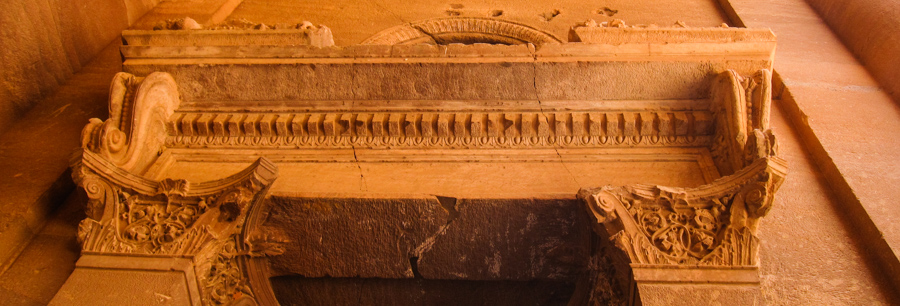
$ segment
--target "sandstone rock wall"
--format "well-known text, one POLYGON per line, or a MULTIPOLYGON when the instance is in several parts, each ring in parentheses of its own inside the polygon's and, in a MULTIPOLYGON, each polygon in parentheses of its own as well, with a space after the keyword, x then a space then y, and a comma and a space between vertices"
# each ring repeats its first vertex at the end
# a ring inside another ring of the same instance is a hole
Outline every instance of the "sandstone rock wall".
POLYGON ((0 133, 7 128, 43 97, 54 91, 107 45, 115 40, 126 27, 156 4, 159 0, 14 0, 0 2, 0 133))
POLYGON ((873 0, 851 1, 821 0, 806 0, 810 5, 815 8, 830 27, 875 77, 886 91, 892 96, 895 101, 900 101, 900 62, 896 59, 900 51, 900 17, 900 1, 881 1, 873 0))

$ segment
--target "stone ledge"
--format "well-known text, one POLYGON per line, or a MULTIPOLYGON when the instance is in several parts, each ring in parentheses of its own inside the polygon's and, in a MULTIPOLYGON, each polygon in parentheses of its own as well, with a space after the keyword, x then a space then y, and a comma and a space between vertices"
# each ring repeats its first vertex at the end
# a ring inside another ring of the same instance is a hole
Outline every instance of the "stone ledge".
POLYGON ((710 283, 759 284, 758 267, 714 267, 692 266, 650 265, 644 265, 632 264, 631 266, 635 281, 642 283, 710 283))

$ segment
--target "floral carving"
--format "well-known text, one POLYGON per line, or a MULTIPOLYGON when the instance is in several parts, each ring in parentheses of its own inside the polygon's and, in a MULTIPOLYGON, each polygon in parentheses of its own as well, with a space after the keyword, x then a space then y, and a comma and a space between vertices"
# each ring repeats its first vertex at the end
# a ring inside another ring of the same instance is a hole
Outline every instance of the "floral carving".
POLYGON ((243 298, 252 298, 253 294, 241 268, 241 262, 238 260, 241 255, 236 246, 236 237, 230 237, 218 250, 211 261, 208 269, 203 277, 207 301, 212 304, 222 305, 226 305, 243 298))
POLYGON ((83 247, 85 251, 158 254, 189 254, 195 252, 215 229, 215 222, 228 223, 235 221, 253 198, 252 184, 245 184, 210 196, 202 197, 185 197, 175 194, 167 196, 163 195, 150 196, 132 193, 134 191, 117 190, 118 196, 112 203, 115 217, 109 220, 98 220, 86 219, 82 223, 83 240, 83 247), (204 222, 197 223, 203 217, 204 222), (92 236, 87 233, 97 232, 92 236))
POLYGON ((89 197, 88 218, 82 221, 79 228, 79 239, 85 252, 187 255, 196 253, 208 242, 217 237, 224 237, 238 232, 253 201, 260 198, 265 188, 274 180, 275 167, 263 158, 244 171, 226 179, 209 183, 191 184, 184 180, 167 179, 157 182, 149 181, 116 167, 113 163, 94 153, 83 151, 82 157, 73 164, 73 178, 85 189, 89 197))
POLYGON ((731 176, 721 178, 710 184, 691 189, 644 185, 621 187, 608 186, 579 192, 579 197, 585 200, 591 214, 606 231, 617 247, 624 250, 634 264, 671 264, 682 265, 751 266, 756 265, 756 251, 758 243, 755 233, 759 218, 765 216, 771 208, 773 195, 783 180, 786 167, 782 159, 772 156, 759 159, 749 166, 731 176))
POLYGON ((173 194, 182 196, 186 196, 189 189, 189 183, 185 180, 181 180, 165 179, 161 181, 160 180, 157 192, 168 196, 173 194))

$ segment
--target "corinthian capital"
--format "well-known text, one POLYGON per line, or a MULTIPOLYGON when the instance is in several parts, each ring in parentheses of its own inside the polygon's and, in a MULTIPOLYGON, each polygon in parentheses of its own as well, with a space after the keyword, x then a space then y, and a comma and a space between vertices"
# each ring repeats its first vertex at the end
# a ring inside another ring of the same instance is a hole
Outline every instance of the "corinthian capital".
POLYGON ((785 161, 779 157, 770 156, 761 158, 734 174, 696 188, 681 188, 650 185, 633 185, 621 187, 608 186, 592 189, 582 189, 577 196, 584 201, 597 226, 595 230, 607 232, 615 245, 626 253, 633 264, 693 265, 712 266, 754 266, 758 264, 757 251, 759 242, 756 233, 759 220, 771 209, 774 195, 783 181, 786 169, 785 161))

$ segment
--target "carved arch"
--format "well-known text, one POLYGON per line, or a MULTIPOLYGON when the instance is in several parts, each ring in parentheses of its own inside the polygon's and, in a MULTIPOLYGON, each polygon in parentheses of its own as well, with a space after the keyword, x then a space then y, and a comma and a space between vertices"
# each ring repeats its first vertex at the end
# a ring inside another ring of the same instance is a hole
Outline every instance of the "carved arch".
POLYGON ((449 18, 438 18, 419 21, 386 29, 365 40, 360 44, 367 45, 393 45, 427 43, 431 44, 472 43, 509 44, 521 44, 530 43, 539 47, 545 44, 558 44, 562 41, 551 34, 526 25, 508 21, 488 18, 470 17, 451 17, 449 18))

